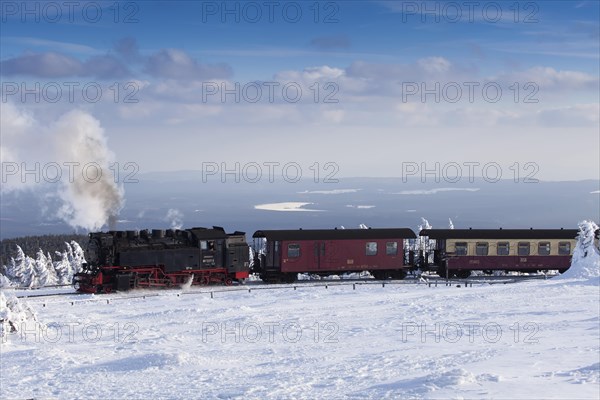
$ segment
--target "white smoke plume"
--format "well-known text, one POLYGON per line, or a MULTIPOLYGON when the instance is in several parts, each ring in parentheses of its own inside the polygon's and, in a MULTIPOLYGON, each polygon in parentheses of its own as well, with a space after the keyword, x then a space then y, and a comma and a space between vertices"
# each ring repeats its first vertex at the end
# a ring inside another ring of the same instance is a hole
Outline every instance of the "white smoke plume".
POLYGON ((123 189, 116 183, 109 169, 115 158, 113 153, 108 149, 106 138, 98 120, 83 111, 75 110, 62 116, 57 122, 54 128, 56 135, 57 151, 60 158, 68 162, 78 163, 80 173, 73 173, 73 182, 63 179, 64 190, 59 194, 64 203, 60 210, 58 215, 70 225, 76 227, 80 227, 90 230, 97 230, 107 224, 112 225, 123 205, 123 189))
POLYGON ((183 213, 177 209, 169 209, 164 219, 165 221, 170 222, 170 225, 172 229, 181 229, 183 226, 183 213))
POLYGON ((97 230, 115 220, 124 203, 122 186, 115 182, 110 166, 116 158, 108 147, 106 138, 98 120, 88 113, 80 110, 70 111, 53 121, 40 121, 31 114, 10 103, 4 103, 1 111, 2 144, 0 148, 1 161, 22 169, 25 165, 29 170, 37 165, 37 177, 31 174, 25 177, 20 172, 3 178, 2 193, 17 192, 24 190, 33 190, 40 197, 45 213, 61 219, 74 228, 82 228, 86 230, 97 230), (52 163, 60 169, 59 179, 50 182, 39 172, 52 163), (48 202, 49 198, 59 198, 61 203, 58 209, 49 209, 48 202))

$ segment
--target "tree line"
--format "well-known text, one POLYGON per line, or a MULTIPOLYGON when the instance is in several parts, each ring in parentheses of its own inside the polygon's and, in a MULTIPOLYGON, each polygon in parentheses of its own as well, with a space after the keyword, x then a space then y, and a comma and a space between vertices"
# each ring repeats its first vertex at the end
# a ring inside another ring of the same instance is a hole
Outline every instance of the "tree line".
POLYGON ((57 285, 69 285, 72 281, 73 275, 81 269, 82 264, 86 262, 84 252, 81 246, 75 240, 68 242, 63 242, 61 251, 54 250, 54 256, 50 251, 44 252, 40 247, 36 252, 34 257, 27 255, 20 245, 15 245, 15 255, 9 258, 8 262, 0 268, 0 287, 7 286, 30 288, 57 285))
POLYGON ((75 234, 51 234, 53 235, 25 236, 16 238, 4 239, 0 242, 0 265, 7 265, 12 257, 16 256, 17 246, 19 246, 25 254, 34 255, 40 248, 53 254, 64 251, 64 242, 69 243, 72 241, 79 243, 87 243, 87 235, 75 234))

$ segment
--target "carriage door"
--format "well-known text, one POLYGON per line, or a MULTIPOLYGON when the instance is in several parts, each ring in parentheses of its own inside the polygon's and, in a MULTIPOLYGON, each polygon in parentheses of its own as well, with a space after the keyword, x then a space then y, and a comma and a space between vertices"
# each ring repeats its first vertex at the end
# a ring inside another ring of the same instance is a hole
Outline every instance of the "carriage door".
POLYGON ((280 268, 280 241, 268 241, 267 244, 266 267, 273 268, 280 268))
POLYGON ((322 270, 329 270, 337 267, 337 263, 339 262, 339 258, 336 249, 336 243, 333 241, 315 241, 313 246, 314 252, 314 265, 315 269, 322 270))
POLYGON ((339 243, 336 243, 336 241, 327 241, 324 243, 325 249, 325 255, 324 259, 322 263, 322 269, 334 270, 340 268, 340 260, 338 248, 339 243))
POLYGON ((314 256, 313 265, 315 269, 321 269, 325 261, 325 242, 317 241, 315 241, 313 245, 313 252, 314 256))

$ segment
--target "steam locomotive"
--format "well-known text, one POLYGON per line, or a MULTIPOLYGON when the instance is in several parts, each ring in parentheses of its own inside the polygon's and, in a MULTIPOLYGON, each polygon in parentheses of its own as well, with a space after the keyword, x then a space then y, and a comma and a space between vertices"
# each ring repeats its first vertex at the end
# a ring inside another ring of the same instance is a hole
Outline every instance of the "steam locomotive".
POLYGON ((223 284, 230 285, 235 281, 242 282, 249 277, 250 272, 257 273, 266 283, 293 282, 299 273, 323 275, 368 271, 377 279, 402 279, 412 270, 432 271, 445 278, 467 278, 473 270, 534 272, 542 270, 567 271, 576 241, 577 229, 490 229, 422 230, 419 234, 420 240, 409 228, 365 229, 260 230, 254 233, 254 257, 250 260, 250 247, 243 232, 226 233, 222 227, 211 228, 194 228, 182 230, 118 231, 91 233, 87 249, 88 264, 73 278, 82 293, 102 293, 148 287, 172 287, 186 284, 197 285, 223 284))
POLYGON ((249 275, 249 251, 244 232, 226 233, 222 227, 214 226, 210 228, 200 227, 182 230, 167 229, 169 230, 115 231, 90 233, 86 257, 88 263, 83 265, 82 270, 73 277, 79 291, 87 293, 107 293, 115 290, 123 291, 135 288, 154 287, 168 287, 186 284, 198 285, 219 284, 231 285, 235 281, 246 279, 249 275))

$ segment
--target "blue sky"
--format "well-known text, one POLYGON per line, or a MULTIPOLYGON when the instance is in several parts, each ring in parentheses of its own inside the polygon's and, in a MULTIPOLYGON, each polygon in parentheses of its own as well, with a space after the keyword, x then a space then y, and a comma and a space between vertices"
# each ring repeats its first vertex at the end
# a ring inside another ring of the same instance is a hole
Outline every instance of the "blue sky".
POLYGON ((90 113, 105 130, 109 144, 119 160, 139 163, 142 170, 201 169, 201 160, 232 162, 291 160, 306 163, 332 161, 339 164, 341 176, 395 176, 400 162, 497 161, 503 165, 531 161, 540 164, 540 176, 547 179, 598 179, 599 140, 598 97, 600 10, 599 1, 478 1, 470 14, 468 2, 400 1, 273 2, 273 22, 268 21, 268 7, 262 2, 228 2, 226 6, 238 13, 222 15, 223 2, 162 1, 107 2, 80 1, 71 22, 68 9, 58 1, 62 15, 54 24, 55 11, 44 2, 2 2, 1 61, 3 99, 3 159, 19 160, 29 153, 27 135, 12 135, 24 115, 41 125, 49 124, 74 107, 90 113), (255 81, 296 82, 304 88, 302 101, 292 104, 277 98, 275 103, 204 99, 202 90, 207 82, 244 85, 255 81), (405 82, 429 85, 466 82, 497 83, 503 88, 502 100, 494 104, 478 96, 475 101, 437 102, 415 95, 404 101, 405 82), (94 104, 83 100, 51 102, 6 94, 6 84, 36 83, 98 82, 106 96, 94 104), (121 86, 135 82, 137 104, 106 100, 109 86, 116 82, 121 86), (310 101, 316 82, 322 90, 327 83, 336 84, 335 103, 319 102, 310 101), (254 139, 232 149, 231 143, 250 137, 254 139), (152 146, 140 149, 140 139, 150 138, 152 146), (254 6, 261 8, 261 17, 253 24, 254 6), (297 23, 291 23, 296 8, 303 12, 297 23), (513 101, 515 81, 520 89, 518 102, 513 101), (525 95, 531 94, 538 102, 523 103, 525 95), (538 90, 532 93, 524 85, 533 82, 538 90), (586 143, 586 157, 580 157, 581 143, 586 143), (94 23, 96 9, 102 9, 102 16, 94 23), (365 135, 375 143, 365 149, 365 135), (25 15, 22 6, 33 12, 25 15))

